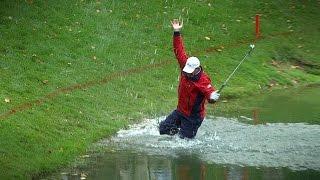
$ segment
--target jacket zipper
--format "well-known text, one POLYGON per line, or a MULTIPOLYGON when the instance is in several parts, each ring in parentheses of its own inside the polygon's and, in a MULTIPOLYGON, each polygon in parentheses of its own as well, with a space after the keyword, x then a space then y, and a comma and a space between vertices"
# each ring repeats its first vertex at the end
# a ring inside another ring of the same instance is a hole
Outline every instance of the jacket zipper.
MULTIPOLYGON (((188 107, 187 108, 189 114, 190 111, 190 96, 188 96, 188 107)), ((188 83, 188 91, 190 91, 190 87, 191 87, 190 83, 188 83)), ((192 93, 187 93, 190 94, 192 93)))

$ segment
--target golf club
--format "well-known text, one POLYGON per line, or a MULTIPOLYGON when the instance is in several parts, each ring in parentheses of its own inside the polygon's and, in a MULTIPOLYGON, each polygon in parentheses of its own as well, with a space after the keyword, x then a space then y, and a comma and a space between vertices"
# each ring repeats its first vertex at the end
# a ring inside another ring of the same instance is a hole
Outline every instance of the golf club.
POLYGON ((249 48, 250 46, 250 48, 248 52, 246 53, 244 57, 241 61, 233 71, 228 77, 226 80, 219 89, 218 92, 219 93, 221 93, 222 89, 227 85, 227 83, 237 70, 244 61, 251 53, 255 47, 255 46, 254 44, 250 44, 249 48))

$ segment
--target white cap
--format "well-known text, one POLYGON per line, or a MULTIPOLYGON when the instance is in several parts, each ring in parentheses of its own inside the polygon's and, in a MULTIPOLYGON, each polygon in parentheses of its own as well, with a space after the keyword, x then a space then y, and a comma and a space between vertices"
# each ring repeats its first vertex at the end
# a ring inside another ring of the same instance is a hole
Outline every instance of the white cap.
POLYGON ((183 69, 184 72, 188 73, 192 73, 196 68, 200 67, 200 62, 198 58, 196 57, 189 57, 186 62, 185 67, 183 69))

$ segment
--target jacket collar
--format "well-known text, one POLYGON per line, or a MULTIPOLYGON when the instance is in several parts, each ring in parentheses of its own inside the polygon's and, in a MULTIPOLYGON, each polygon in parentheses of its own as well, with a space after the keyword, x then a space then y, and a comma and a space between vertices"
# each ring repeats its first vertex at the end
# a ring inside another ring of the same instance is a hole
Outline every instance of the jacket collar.
POLYGON ((203 70, 201 66, 199 67, 201 68, 199 73, 192 77, 186 77, 188 76, 184 75, 188 80, 195 82, 197 82, 200 78, 203 72, 203 70))

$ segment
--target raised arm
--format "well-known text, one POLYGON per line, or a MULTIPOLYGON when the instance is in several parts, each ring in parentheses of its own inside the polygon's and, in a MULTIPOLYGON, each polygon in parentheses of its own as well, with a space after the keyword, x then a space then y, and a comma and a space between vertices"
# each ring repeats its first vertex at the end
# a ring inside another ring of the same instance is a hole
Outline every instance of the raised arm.
POLYGON ((181 22, 178 21, 180 20, 174 19, 171 23, 174 31, 173 40, 173 44, 174 52, 179 64, 181 69, 185 66, 186 61, 188 58, 188 57, 184 49, 184 47, 183 40, 181 36, 180 31, 182 29, 183 25, 183 21, 181 22))

